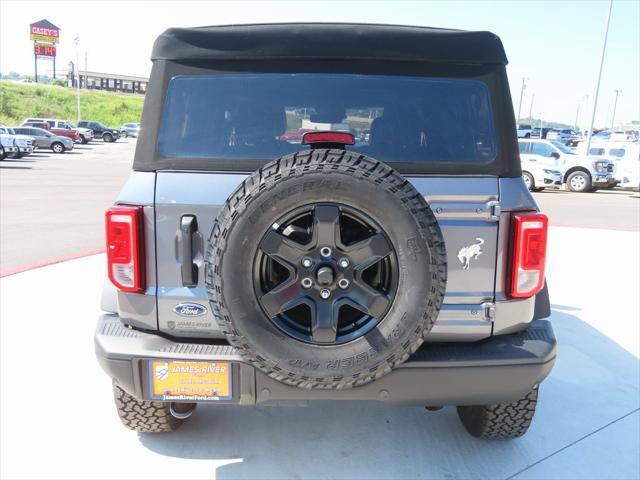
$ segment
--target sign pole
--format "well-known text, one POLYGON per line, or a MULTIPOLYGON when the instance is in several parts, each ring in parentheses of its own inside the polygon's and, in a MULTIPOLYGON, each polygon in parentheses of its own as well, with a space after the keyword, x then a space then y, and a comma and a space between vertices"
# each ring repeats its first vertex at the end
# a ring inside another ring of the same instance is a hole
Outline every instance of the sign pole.
POLYGON ((35 82, 38 83, 38 79, 37 62, 37 55, 34 54, 34 58, 35 72, 35 82))
POLYGON ((55 81, 56 77, 56 58, 54 55, 53 60, 53 78, 55 81))

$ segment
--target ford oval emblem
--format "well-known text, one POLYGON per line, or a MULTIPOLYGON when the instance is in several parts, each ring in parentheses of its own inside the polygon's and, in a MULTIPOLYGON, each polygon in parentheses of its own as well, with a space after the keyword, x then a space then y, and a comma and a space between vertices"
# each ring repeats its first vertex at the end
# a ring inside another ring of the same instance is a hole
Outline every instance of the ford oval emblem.
POLYGON ((180 303, 173 308, 173 311, 178 315, 184 317, 196 317, 204 315, 207 313, 207 308, 199 304, 193 303, 180 303))

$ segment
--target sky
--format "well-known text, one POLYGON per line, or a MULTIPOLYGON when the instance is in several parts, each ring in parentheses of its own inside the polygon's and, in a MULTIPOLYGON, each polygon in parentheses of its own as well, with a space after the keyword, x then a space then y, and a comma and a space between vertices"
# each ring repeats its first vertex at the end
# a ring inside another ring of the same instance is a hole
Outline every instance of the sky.
MULTIPOLYGON (((245 2, 156 0, 67 1, 0 0, 0 72, 6 74, 11 71, 34 75, 33 43, 29 38, 29 24, 45 18, 61 28, 56 67, 59 76, 66 74, 68 62, 76 57, 73 38, 80 37, 79 52, 82 70, 86 51, 88 71, 148 76, 151 68, 149 57, 154 40, 165 28, 208 25, 300 21, 328 21, 400 24, 491 31, 501 37, 509 59, 507 68, 516 115, 518 111, 522 79, 526 78, 521 117, 527 117, 530 111, 535 118, 574 124, 577 115, 579 125, 588 126, 592 108, 608 9, 609 0, 461 1, 268 1, 245 2)), ((616 123, 640 119, 640 0, 614 0, 596 116, 596 126, 607 127, 611 124, 615 90, 621 90, 616 109, 616 123)), ((39 73, 52 74, 52 61, 39 61, 39 73)))

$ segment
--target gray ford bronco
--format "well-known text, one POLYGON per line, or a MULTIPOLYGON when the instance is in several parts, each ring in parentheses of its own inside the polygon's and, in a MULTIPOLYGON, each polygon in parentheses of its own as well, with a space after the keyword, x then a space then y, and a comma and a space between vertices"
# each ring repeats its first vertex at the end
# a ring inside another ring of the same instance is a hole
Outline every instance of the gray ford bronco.
POLYGON ((117 411, 125 426, 141 432, 171 432, 192 414, 198 403, 252 405, 321 400, 371 400, 436 409, 455 404, 462 423, 474 437, 511 438, 525 434, 533 418, 540 384, 554 366, 556 342, 548 317, 550 312, 544 274, 547 224, 522 180, 513 109, 505 69, 507 61, 500 39, 491 33, 399 26, 351 24, 272 24, 169 29, 157 38, 152 53, 153 65, 132 172, 114 206, 106 214, 108 274, 95 339, 98 361, 112 379, 117 411))

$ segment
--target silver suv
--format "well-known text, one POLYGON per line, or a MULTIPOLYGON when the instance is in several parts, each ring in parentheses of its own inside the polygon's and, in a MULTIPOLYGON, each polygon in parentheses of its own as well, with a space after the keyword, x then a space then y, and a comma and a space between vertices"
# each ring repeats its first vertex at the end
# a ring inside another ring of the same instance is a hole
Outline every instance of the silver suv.
POLYGON ((492 33, 362 24, 276 24, 169 29, 158 38, 153 49, 153 68, 131 175, 106 218, 108 277, 94 341, 99 362, 112 379, 117 411, 125 427, 144 432, 165 432, 177 428, 200 403, 251 405, 306 400, 370 400, 435 408, 455 404, 463 424, 472 435, 487 438, 513 438, 525 433, 533 418, 540 384, 554 366, 556 342, 548 316, 550 312, 544 274, 547 222, 523 182, 505 67, 507 60, 500 40, 492 33))

